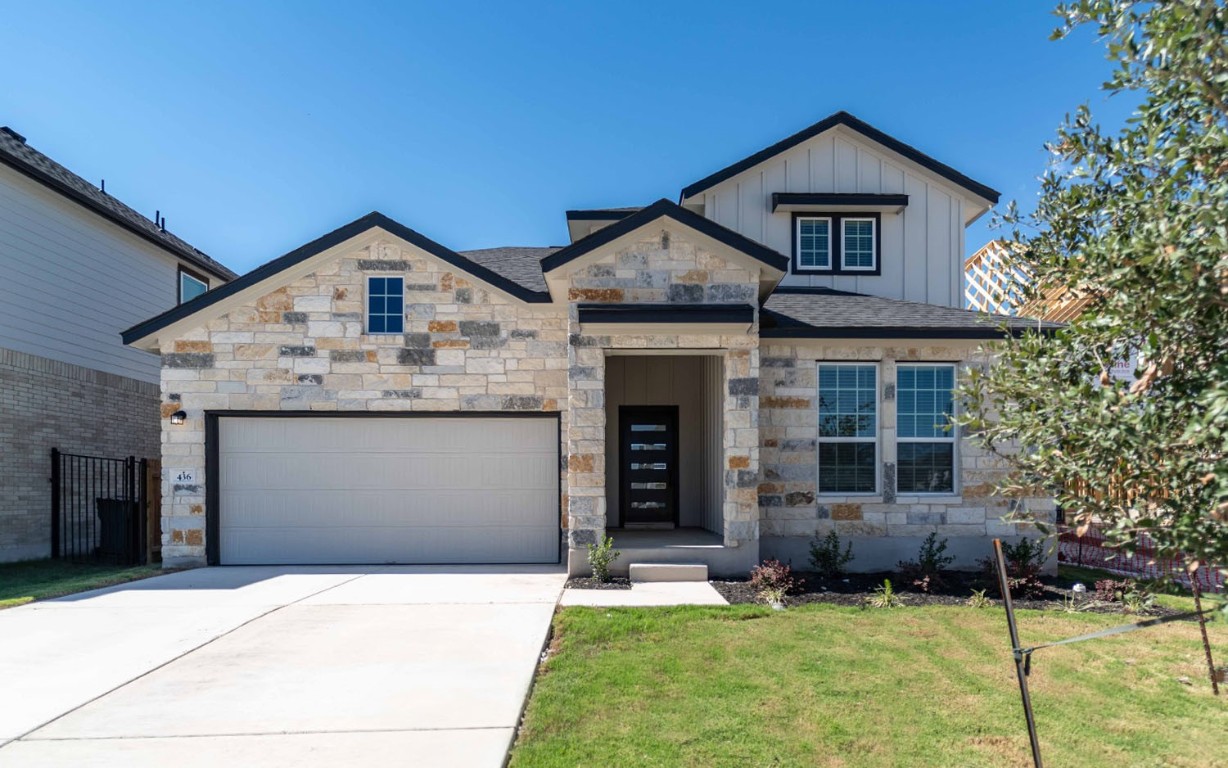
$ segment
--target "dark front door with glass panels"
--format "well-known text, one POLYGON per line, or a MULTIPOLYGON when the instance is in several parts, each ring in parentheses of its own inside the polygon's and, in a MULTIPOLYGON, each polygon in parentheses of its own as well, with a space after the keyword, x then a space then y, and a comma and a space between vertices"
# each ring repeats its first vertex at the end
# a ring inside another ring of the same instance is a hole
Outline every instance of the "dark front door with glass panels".
POLYGON ((623 527, 673 527, 677 525, 678 497, 678 406, 621 406, 619 410, 620 458, 620 519, 623 527))

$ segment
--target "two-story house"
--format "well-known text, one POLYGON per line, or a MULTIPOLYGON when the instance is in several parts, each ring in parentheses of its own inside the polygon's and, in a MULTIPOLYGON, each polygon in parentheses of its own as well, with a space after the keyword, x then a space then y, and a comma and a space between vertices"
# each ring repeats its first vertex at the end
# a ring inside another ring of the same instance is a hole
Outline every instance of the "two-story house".
POLYGON ((113 197, 31 147, 18 132, 0 127, 0 494, 0 562, 45 557, 51 552, 51 449, 108 457, 157 457, 160 449, 160 367, 156 358, 122 344, 118 334, 133 323, 191 299, 234 278, 234 273, 113 197))
MULTIPOLYGON (((677 203, 664 199, 642 208, 568 211, 569 246, 457 252, 375 212, 125 332, 127 344, 161 354, 163 409, 181 412, 181 423, 162 422, 166 477, 193 476, 196 483, 165 482, 165 557, 168 563, 566 563, 574 574, 587 569, 585 546, 610 533, 625 556, 617 562, 695 562, 717 573, 743 573, 763 556, 805 563, 809 540, 832 529, 854 544, 858 570, 892 567, 932 531, 948 538, 962 566, 986 555, 989 536, 1016 537, 1026 530, 1000 519, 1011 503, 991 492, 998 464, 950 426, 956 380, 964 366, 984 364, 981 346, 1006 331, 962 307, 964 230, 998 200, 998 193, 843 112, 684 188, 677 203)), ((1053 509, 1050 499, 1021 500, 1042 513, 1053 509)))

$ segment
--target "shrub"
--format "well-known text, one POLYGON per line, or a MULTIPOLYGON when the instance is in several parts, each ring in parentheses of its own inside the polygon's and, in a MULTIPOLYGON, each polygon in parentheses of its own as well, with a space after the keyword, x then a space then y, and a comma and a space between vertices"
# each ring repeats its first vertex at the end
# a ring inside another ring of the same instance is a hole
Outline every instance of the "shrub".
POLYGON ((840 547, 840 540, 834 529, 821 539, 816 535, 810 544, 810 563, 814 571, 824 578, 836 578, 842 576, 845 572, 845 566, 854 559, 851 542, 849 542, 842 553, 840 547))
POLYGON ((791 567, 776 560, 766 560, 753 568, 750 575, 750 584, 761 598, 770 603, 781 603, 785 595, 792 591, 798 586, 798 582, 791 574, 791 567))
POLYGON ((987 590, 982 589, 980 590, 973 590, 972 595, 965 601, 967 606, 974 608, 986 608, 992 606, 992 601, 986 595, 987 590))
POLYGON ((917 561, 900 561, 897 566, 904 577, 915 587, 926 593, 945 585, 940 572, 955 560, 954 556, 944 555, 948 545, 948 539, 937 540, 937 533, 931 532, 921 544, 917 561))
POLYGON ((1107 603, 1123 602, 1123 598, 1126 592, 1130 590, 1132 585, 1131 581, 1127 579, 1118 580, 1112 579, 1104 579, 1095 581, 1095 600, 1107 603))
POLYGON ((1136 582, 1122 596, 1123 612, 1133 614, 1146 614, 1151 612, 1155 598, 1154 594, 1145 586, 1136 582))
MULTIPOLYGON (((1044 585, 1040 578, 1040 571, 1044 561, 1044 548, 1040 540, 1034 543, 1024 536, 1017 544, 1013 545, 1004 542, 1002 546, 1006 565, 1008 589, 1013 597, 1021 599, 1033 599, 1044 595, 1044 585)), ((996 562, 991 558, 985 558, 981 562, 986 577, 994 587, 995 593, 999 592, 996 562)))
POLYGON ((613 539, 607 535, 599 544, 588 544, 588 560, 594 577, 600 582, 608 582, 610 578, 609 567, 621 554, 618 550, 613 549, 613 539))
POLYGON ((895 592, 890 580, 886 578, 882 585, 874 589, 874 594, 866 599, 866 605, 875 608, 884 608, 886 609, 900 607, 904 604, 902 598, 895 592))

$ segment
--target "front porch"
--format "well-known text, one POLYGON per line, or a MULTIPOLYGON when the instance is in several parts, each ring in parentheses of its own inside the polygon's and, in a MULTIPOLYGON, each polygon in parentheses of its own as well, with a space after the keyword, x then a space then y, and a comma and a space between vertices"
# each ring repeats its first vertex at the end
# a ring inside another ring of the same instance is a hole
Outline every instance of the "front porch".
POLYGON ((750 542, 734 547, 726 546, 722 535, 698 528, 679 528, 671 530, 650 530, 616 529, 606 531, 614 542, 614 547, 622 553, 611 569, 614 575, 626 576, 632 563, 674 564, 702 564, 707 566, 710 576, 745 576, 758 561, 758 542, 750 542))

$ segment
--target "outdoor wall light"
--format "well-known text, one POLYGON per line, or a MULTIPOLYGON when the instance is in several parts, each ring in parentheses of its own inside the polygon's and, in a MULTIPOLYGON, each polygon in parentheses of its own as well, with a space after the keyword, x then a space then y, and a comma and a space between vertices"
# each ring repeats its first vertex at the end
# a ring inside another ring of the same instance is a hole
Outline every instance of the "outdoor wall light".
POLYGON ((170 423, 173 425, 181 425, 185 423, 187 415, 185 411, 179 410, 171 414, 170 419, 170 423))

